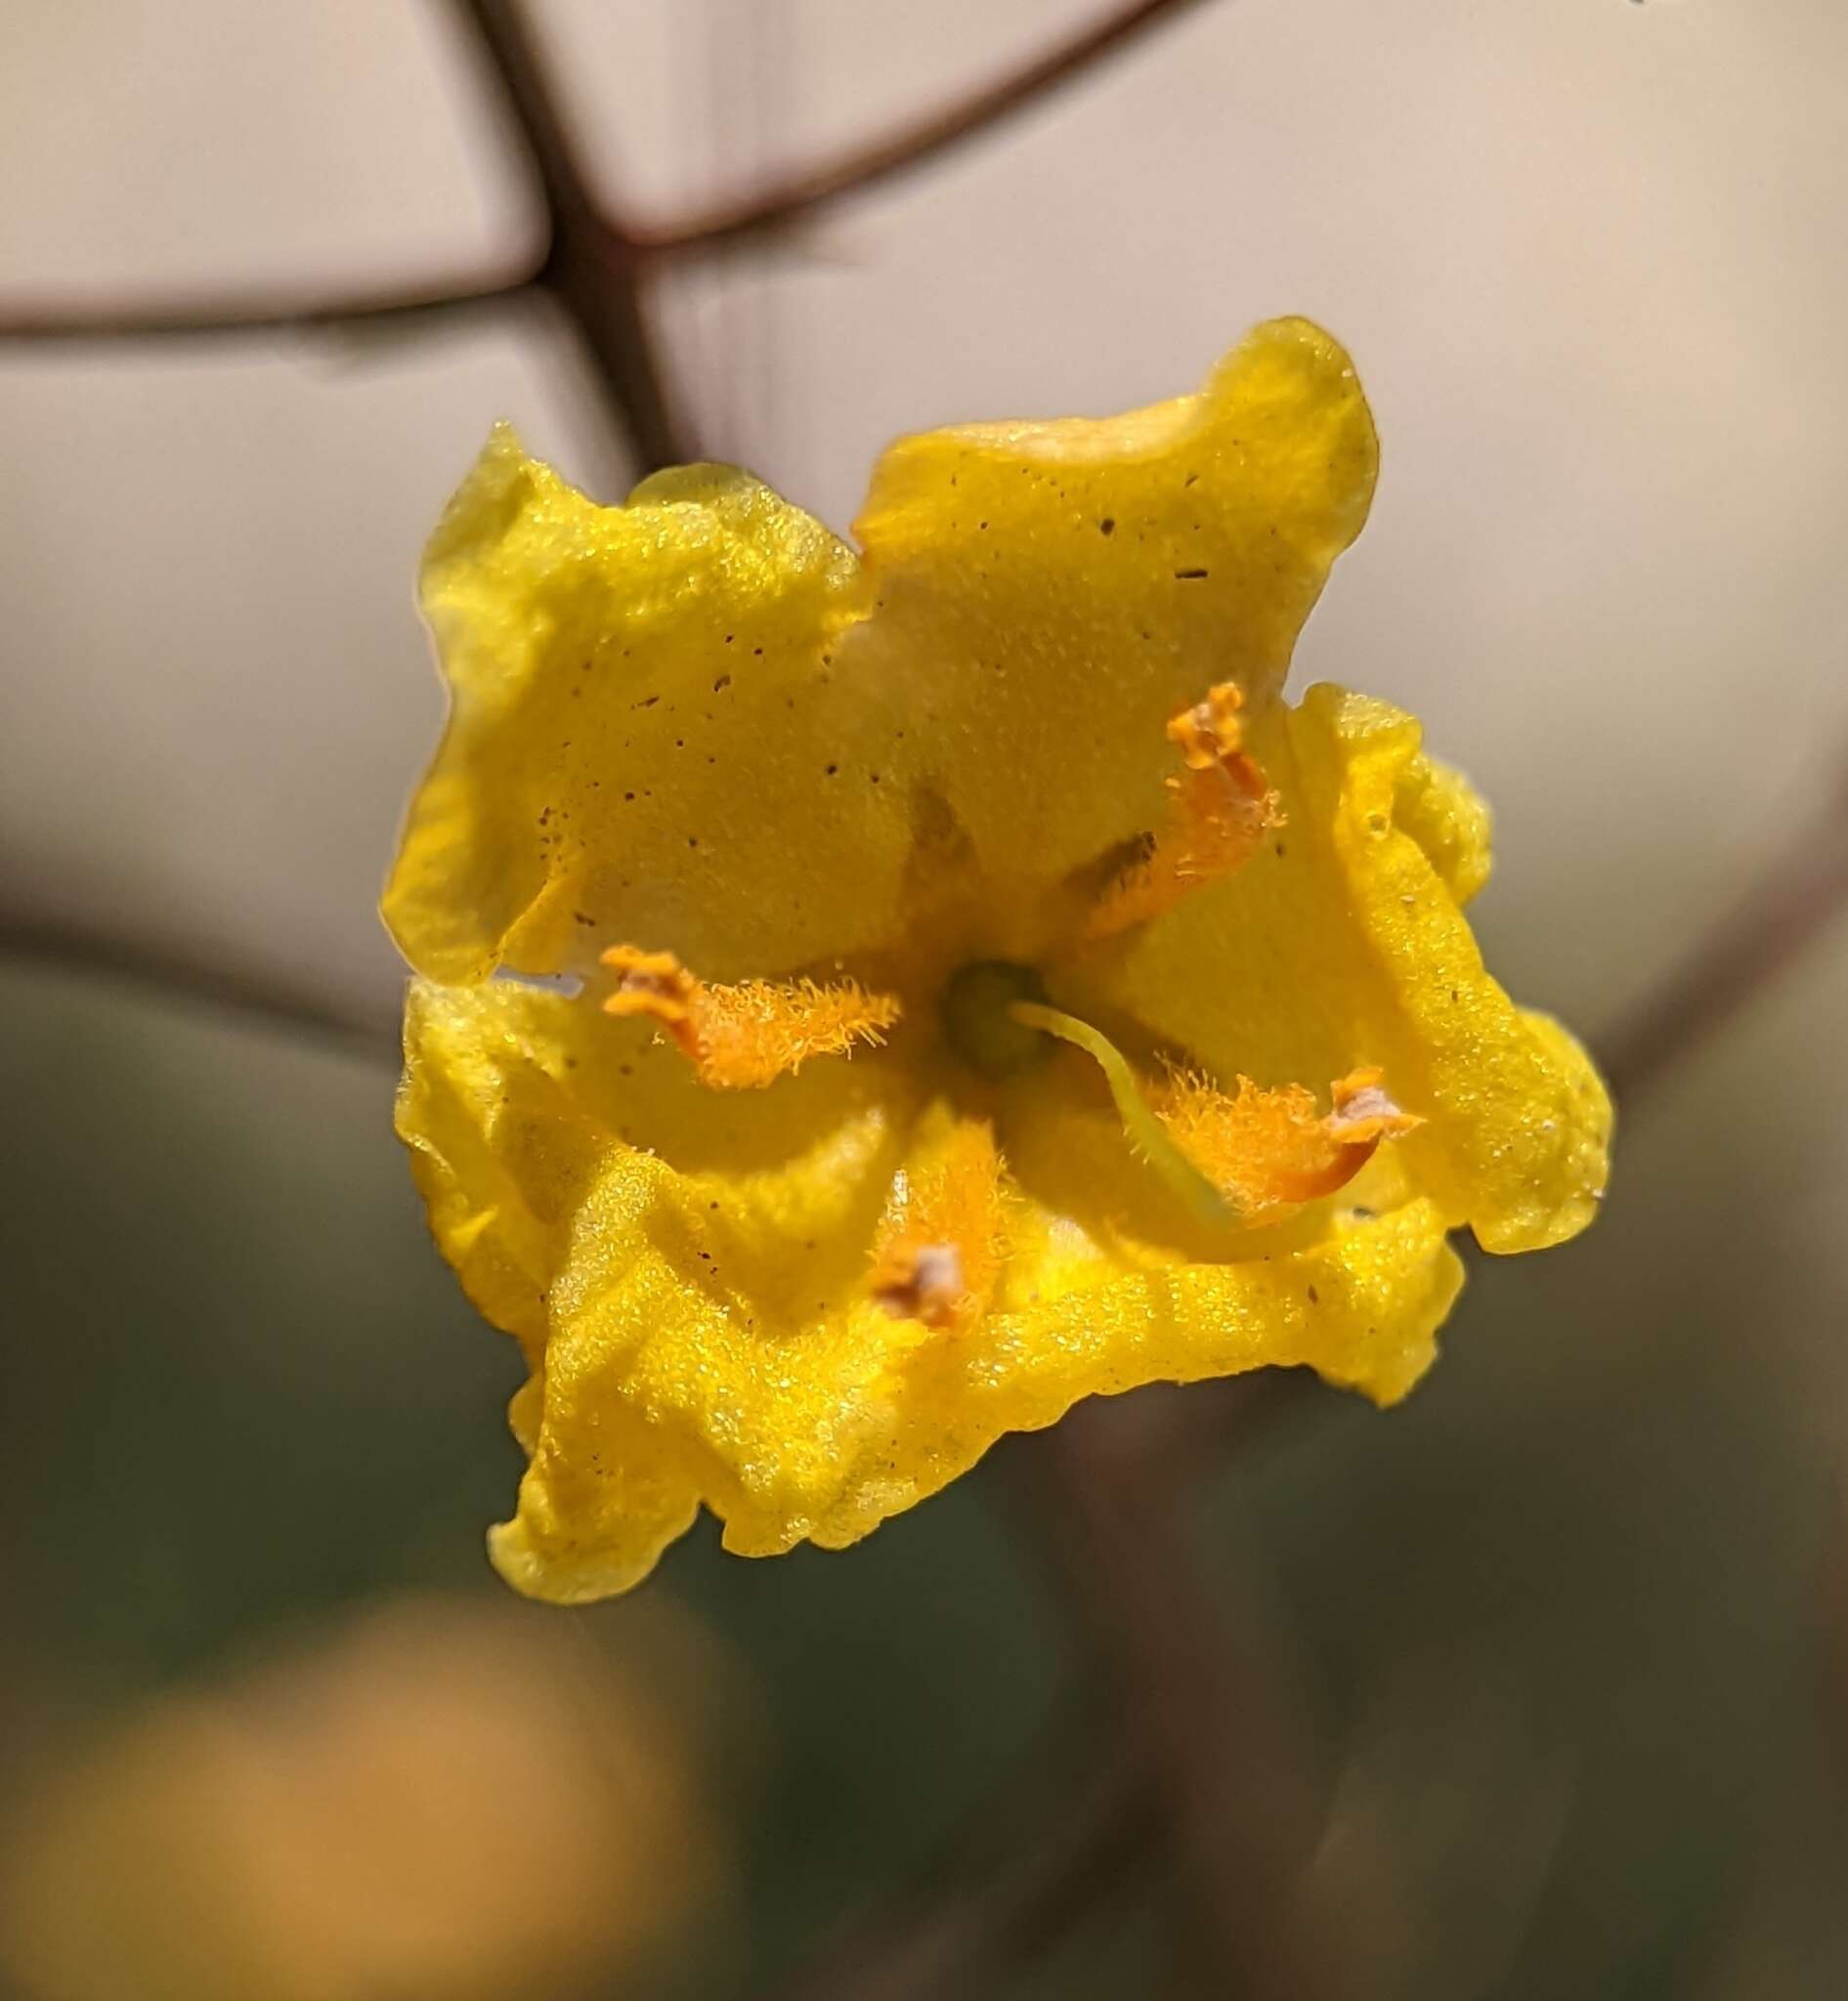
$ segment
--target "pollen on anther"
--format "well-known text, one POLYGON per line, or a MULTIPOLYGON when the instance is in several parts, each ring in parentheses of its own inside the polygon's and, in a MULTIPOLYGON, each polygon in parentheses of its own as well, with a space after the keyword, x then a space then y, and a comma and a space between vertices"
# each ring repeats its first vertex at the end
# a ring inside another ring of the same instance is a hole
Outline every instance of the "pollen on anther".
POLYGON ((874 1301, 894 1319, 915 1319, 937 1330, 952 1325, 967 1297, 967 1289, 962 1255, 956 1244, 945 1242, 920 1243, 903 1238, 883 1252, 872 1275, 871 1290, 874 1301))
POLYGON ((617 987, 604 1000, 605 1010, 615 1015, 651 1014, 665 1021, 686 1020, 700 984, 670 952, 650 953, 628 945, 609 947, 601 956, 601 962, 619 973, 617 987))
POLYGON ((1235 683, 1226 682, 1213 685, 1204 700, 1176 714, 1167 725, 1168 738, 1177 745, 1189 769, 1206 770, 1223 761, 1242 748, 1242 725, 1238 716, 1243 704, 1243 694, 1235 683))

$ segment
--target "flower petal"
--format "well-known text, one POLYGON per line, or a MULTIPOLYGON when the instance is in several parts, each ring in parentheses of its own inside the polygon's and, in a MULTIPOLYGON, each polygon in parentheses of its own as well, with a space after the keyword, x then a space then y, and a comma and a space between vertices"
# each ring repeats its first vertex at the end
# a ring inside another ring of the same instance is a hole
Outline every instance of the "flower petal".
POLYGON ((1366 402, 1345 351, 1307 320, 1261 325, 1220 364, 1199 394, 1111 419, 963 426, 901 440, 880 461, 857 528, 876 611, 842 642, 850 671, 879 671, 913 706, 912 744, 929 743, 939 759, 928 780, 969 836, 998 895, 1030 892, 1161 820, 1168 720, 1217 683, 1235 682, 1256 708, 1281 685, 1296 636, 1337 554, 1358 533, 1370 501, 1378 452, 1366 402))
POLYGON ((1328 1382, 1359 1389, 1381 1405, 1397 1402, 1412 1388, 1436 1356, 1435 1338, 1461 1290, 1464 1274, 1435 1204, 1420 1196, 1383 1213, 1340 1216, 1324 1236, 1286 1254, 1226 1263, 1171 1263, 1087 1285, 1071 1285, 1068 1271, 1046 1279, 1013 1314, 999 1316, 990 1330, 990 1375, 998 1400, 1012 1405, 1007 1429, 1053 1422, 1079 1395, 1116 1392, 1151 1381, 1195 1381, 1266 1366, 1311 1366, 1328 1382))
POLYGON ((892 746, 894 722, 833 670, 836 637, 859 608, 856 559, 832 534, 744 473, 716 465, 682 469, 647 480, 623 507, 599 508, 525 453, 502 425, 451 504, 425 555, 421 595, 452 699, 444 744, 416 798, 382 908, 401 949, 421 973, 451 983, 481 979, 497 964, 544 974, 591 964, 602 945, 647 937, 720 979, 775 975, 891 936, 910 833, 901 788, 867 782, 892 746))
MULTIPOLYGON (((588 1208, 555 1295, 540 1419, 517 1516, 492 1538, 495 1563, 517 1588, 555 1600, 598 1597, 635 1582, 640 1544, 653 1553, 684 1522, 667 1501, 637 1529, 637 1503, 695 1495, 724 1519, 724 1547, 747 1556, 781 1554, 800 1541, 843 1548, 968 1470, 1003 1433, 1050 1425, 1082 1396, 1274 1365, 1307 1365, 1384 1403, 1402 1397, 1426 1368, 1463 1276, 1434 1203, 1418 1199, 1363 1222, 1342 1217, 1308 1247, 1237 1264, 1192 1264, 1150 1251, 1139 1269, 1012 1190, 1001 1209, 1014 1256, 997 1309, 971 1320, 897 1316, 828 1251, 869 1227, 874 1185, 892 1171, 892 1156, 875 1147, 842 1168, 811 1154, 753 1194, 768 1228, 822 1234, 822 1252, 784 1263, 801 1276, 755 1290, 736 1267, 735 1216, 711 1214, 699 1188, 629 1157, 588 1208)), ((980 1156, 968 1127, 926 1118, 903 1156, 907 1177, 927 1182, 945 1160, 980 1156)))
MULTIPOLYGON (((724 1491, 725 1427, 761 1399, 767 1409, 803 1328, 826 1319, 830 1298, 857 1301, 914 1102, 907 1080, 879 1055, 811 1066, 762 1094, 712 1094, 646 1025, 502 980, 450 989, 414 980, 407 1011, 407 1071, 397 1113, 438 1242, 480 1310, 521 1339, 536 1379, 514 1401, 515 1427, 533 1457, 516 1522, 494 1532, 492 1552, 509 1582, 537 1597, 586 1598, 628 1588, 690 1522, 701 1496, 724 1491), (662 1377, 683 1369, 691 1403, 669 1412, 662 1377)), ((913 1337, 868 1305, 892 1343, 913 1337)), ((774 1451, 775 1430, 752 1434, 774 1451)))
MULTIPOLYGON (((578 1601, 630 1588, 706 1504, 724 1518, 729 1549, 771 1554, 804 1539, 839 1547, 966 1471, 1002 1432, 1053 1422, 1077 1396, 1277 1363, 1305 1363, 1388 1402, 1417 1379, 1460 1280, 1434 1203, 1410 1200, 1368 1221, 1324 1217, 1320 1236, 1237 1264, 1188 1264, 1170 1248, 1113 1240, 1007 1179, 985 1126, 936 1108, 920 1119, 881 1060, 818 1067, 746 1100, 704 1092, 669 1050, 595 1008, 501 982, 449 989, 413 983, 399 1128, 411 1146, 437 1238, 481 1308, 523 1338, 536 1377, 514 1401, 515 1427, 532 1457, 515 1516, 490 1537, 496 1567, 524 1593, 578 1601), (873 1253, 904 1231, 956 1242, 978 1315, 898 1317, 877 1295, 873 1253)), ((1061 1126, 1048 1144, 1062 1162, 1083 1151, 1061 1126)))
POLYGON ((828 1548, 846 1545, 967 1471, 1003 1434, 1053 1425, 1083 1396, 1121 1392, 1154 1381, 1195 1382, 1268 1366, 1307 1366, 1386 1405, 1405 1395, 1435 1357, 1435 1337, 1459 1293, 1464 1275, 1434 1203, 1420 1199, 1365 1221, 1343 1222, 1318 1242, 1283 1256, 1223 1264, 1153 1262, 1139 1271, 1084 1243, 1064 1220, 1019 1204, 1012 1219, 1018 1264, 1006 1304, 965 1335, 918 1344, 887 1382, 891 1421, 849 1445, 849 1457, 834 1470, 835 1497, 805 1532, 828 1548))
POLYGON ((1127 942, 1118 958, 1072 971, 1073 1006, 1122 1010, 1225 1079, 1243 1073, 1274 1085, 1377 1063, 1396 1101, 1428 1123, 1396 1144, 1409 1171, 1453 1225, 1468 1222, 1488 1251, 1534 1249, 1571 1236, 1591 1218, 1606 1179, 1612 1108, 1585 1054, 1557 1024, 1518 1009, 1487 973, 1458 901, 1486 875, 1485 817, 1462 781, 1421 756, 1417 721, 1384 703, 1323 685, 1268 720, 1262 758, 1282 793, 1288 822, 1236 876, 1190 899, 1127 942))
POLYGON ((493 1324, 518 1337, 532 1366, 537 1367, 545 1337, 547 1293, 560 1264, 573 1214, 610 1135, 574 1093, 567 1068, 578 1063, 571 1044, 590 1012, 558 997, 501 982, 450 989, 413 977, 407 992, 404 1075, 396 1101, 396 1129, 410 1151, 411 1168, 437 1246, 457 1273, 467 1297, 493 1324))
POLYGON ((1394 821, 1417 843, 1459 907, 1467 905, 1486 882, 1492 869, 1491 817, 1487 803, 1461 773, 1419 750, 1406 760, 1396 781, 1394 791, 1394 821))
POLYGON ((614 1426, 625 1449, 638 1427, 653 1451, 678 1467, 689 1489, 725 1521, 725 1547, 740 1554, 778 1554, 802 1540, 838 1541, 828 1526, 851 1479, 890 1495, 885 1514, 915 1500, 898 1473, 880 1473, 905 1429, 903 1362, 920 1347, 960 1338, 926 1318, 896 1315, 876 1294, 875 1251, 906 1184, 928 1182, 963 1131, 871 1112, 792 1157, 782 1170, 726 1180, 674 1173, 659 1161, 632 1155, 615 1160, 585 1211, 553 1296, 539 1431, 514 1524, 496 1532, 495 1554, 516 1547, 536 1567, 509 1579, 546 1597, 595 1596, 609 1590, 607 1551, 626 1549, 628 1495, 602 1480, 603 1429, 614 1426))

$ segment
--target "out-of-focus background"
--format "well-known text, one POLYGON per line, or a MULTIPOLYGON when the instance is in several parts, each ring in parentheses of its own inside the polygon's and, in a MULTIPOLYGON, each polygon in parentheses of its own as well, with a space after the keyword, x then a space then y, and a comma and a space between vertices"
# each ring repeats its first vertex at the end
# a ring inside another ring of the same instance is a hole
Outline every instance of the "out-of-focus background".
MULTIPOLYGON (((1001 1773, 1056 1801, 1111 1737, 1081 1620, 998 1463, 848 1554, 737 1562, 704 1523, 637 1597, 580 1615, 518 1604, 485 1573, 481 1528, 507 1511, 519 1465, 499 1410, 519 1372, 431 1252, 389 1122, 398 967, 372 908, 401 809, 441 713, 409 589, 419 540, 494 416, 608 498, 634 468, 555 316, 530 306, 351 335, 0 350, 0 1991, 38 2001, 857 1994, 1157 1995, 1184 1977, 1176 1870, 1134 1827, 979 1961, 956 1962, 955 1857, 1001 1773), (211 1005, 109 969, 219 965, 355 1025, 348 1037, 211 1005), (926 1912, 948 1984, 860 1950, 926 1912)), ((779 236, 675 262, 652 287, 663 355, 697 438, 845 530, 873 453, 894 432, 966 417, 1108 411, 1182 391, 1255 319, 1307 312, 1352 347, 1384 434, 1379 504, 1304 637, 1297 682, 1338 677, 1409 705, 1498 809, 1499 872, 1476 917, 1505 983, 1597 1039, 1838 786, 1848 740, 1842 587, 1848 459, 1848 11, 1832 0, 1204 0, 990 136, 779 236)), ((1827 1997, 1848 1990, 1848 1233, 1847 937, 1839 927, 1636 1109, 1600 1227, 1568 1250, 1476 1272, 1436 1375, 1393 1416, 1324 1393, 1232 1443, 1184 1524, 1222 1617, 1290 1691, 1329 1858, 1362 1881, 1367 1995, 1827 1997)), ((0 300, 83 308, 242 288, 315 298, 516 268, 540 217, 467 23, 436 1, 23 0, 0 13, 0 300)), ((530 0, 528 11, 611 202, 658 224, 904 124, 1101 16, 1096 0, 530 0)), ((1014 1848, 1045 1835, 1011 1798, 1014 1848)))

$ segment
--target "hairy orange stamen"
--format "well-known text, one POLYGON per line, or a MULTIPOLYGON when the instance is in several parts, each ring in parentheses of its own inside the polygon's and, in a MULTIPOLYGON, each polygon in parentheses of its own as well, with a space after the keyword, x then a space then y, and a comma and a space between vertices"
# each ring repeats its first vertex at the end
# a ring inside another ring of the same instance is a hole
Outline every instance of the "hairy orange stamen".
POLYGON ((759 1088, 797 1069, 810 1056, 849 1053, 857 1043, 879 1044, 901 1012, 894 997, 868 993, 851 979, 825 986, 808 979, 786 983, 749 981, 733 985, 709 985, 696 978, 671 953, 652 953, 625 944, 605 951, 601 961, 619 974, 617 985, 602 1003, 612 1015, 652 1017, 668 1033, 706 1085, 718 1088, 759 1088))
POLYGON ((984 1310, 1003 1262, 1001 1163, 990 1125, 980 1120, 958 1120, 925 1143, 916 1161, 900 1175, 875 1246, 870 1284, 873 1300, 894 1318, 918 1320, 936 1330, 967 1324, 984 1310))
POLYGON ((1322 1115, 1311 1092, 1298 1085, 1264 1089, 1242 1076, 1229 1095, 1191 1072, 1173 1074, 1159 1112, 1178 1145, 1240 1210, 1247 1223, 1281 1219, 1276 1213, 1334 1192, 1354 1178, 1385 1139, 1405 1133, 1424 1122, 1401 1110, 1385 1090, 1381 1070, 1369 1068, 1354 1071, 1331 1086, 1332 1110, 1322 1115))
POLYGON ((1204 701, 1175 715, 1167 726, 1167 736, 1180 751, 1186 770, 1167 783, 1172 800, 1168 824, 1154 835, 1149 849, 1110 884, 1092 914, 1087 932, 1094 938, 1106 938, 1162 914, 1192 890, 1233 873, 1259 846, 1267 830, 1283 824, 1281 805, 1257 763, 1242 749, 1241 693, 1234 683, 1212 687, 1204 701))

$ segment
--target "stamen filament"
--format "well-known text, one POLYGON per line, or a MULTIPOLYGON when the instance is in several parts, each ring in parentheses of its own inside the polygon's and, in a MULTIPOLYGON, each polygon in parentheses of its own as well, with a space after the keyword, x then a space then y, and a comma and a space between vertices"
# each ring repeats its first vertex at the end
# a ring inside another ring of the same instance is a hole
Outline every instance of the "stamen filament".
POLYGON ((671 1037, 705 1085, 716 1088, 762 1088, 815 1055, 850 1055, 857 1044, 879 1045, 900 1015, 900 1003, 891 996, 867 992, 851 979, 824 987, 807 978, 779 983, 752 979, 735 985, 710 985, 697 978, 671 954, 623 945, 607 949, 600 961, 618 973, 617 984, 601 1004, 612 1015, 651 1017, 671 1037))
POLYGON ((1146 1161, 1201 1221, 1214 1226, 1237 1221, 1237 1213, 1229 1202, 1184 1155, 1144 1097, 1133 1068, 1121 1051, 1099 1030, 1083 1020, 1035 1001, 1016 1000, 1007 1010, 1013 1021, 1055 1038, 1087 1053, 1101 1070, 1133 1150, 1146 1161))

